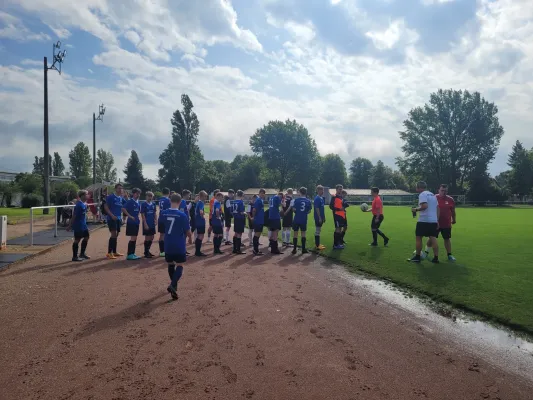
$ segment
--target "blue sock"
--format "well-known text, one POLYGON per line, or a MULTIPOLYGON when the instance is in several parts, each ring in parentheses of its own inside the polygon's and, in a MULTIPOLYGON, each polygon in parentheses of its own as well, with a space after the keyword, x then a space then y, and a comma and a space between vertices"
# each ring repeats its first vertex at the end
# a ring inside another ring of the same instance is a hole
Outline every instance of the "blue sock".
POLYGON ((173 264, 168 264, 168 271, 169 277, 172 281, 175 271, 175 265, 173 264))
POLYGON ((177 266, 174 273, 172 279, 171 284, 175 289, 177 286, 177 284, 181 277, 184 269, 183 266, 177 266))

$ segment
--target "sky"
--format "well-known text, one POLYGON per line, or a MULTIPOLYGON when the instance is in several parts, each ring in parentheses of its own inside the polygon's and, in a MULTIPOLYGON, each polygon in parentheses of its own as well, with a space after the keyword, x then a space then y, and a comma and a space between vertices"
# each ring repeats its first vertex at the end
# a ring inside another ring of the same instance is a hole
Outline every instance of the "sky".
POLYGON ((395 158, 402 155, 398 132, 410 109, 428 102, 430 94, 440 88, 476 91, 499 107, 499 119, 506 132, 490 171, 493 175, 507 169, 506 158, 515 140, 521 140, 528 148, 533 146, 533 2, 527 0, 132 0, 2 0, 0 16, 0 171, 31 171, 34 155, 43 156, 43 56, 51 62, 54 42, 61 40, 61 49, 68 51, 60 74, 49 70, 49 113, 50 153, 58 151, 68 166, 68 153, 78 141, 84 141, 92 151, 92 115, 103 102, 107 109, 102 122, 96 121, 96 147, 112 151, 120 174, 132 149, 138 151, 146 177, 157 178, 159 155, 171 139, 171 115, 180 105, 181 94, 189 94, 200 122, 199 143, 206 159, 232 160, 236 154, 250 154, 249 137, 270 120, 295 119, 307 127, 322 154, 337 153, 348 163, 359 155, 394 167, 395 158))

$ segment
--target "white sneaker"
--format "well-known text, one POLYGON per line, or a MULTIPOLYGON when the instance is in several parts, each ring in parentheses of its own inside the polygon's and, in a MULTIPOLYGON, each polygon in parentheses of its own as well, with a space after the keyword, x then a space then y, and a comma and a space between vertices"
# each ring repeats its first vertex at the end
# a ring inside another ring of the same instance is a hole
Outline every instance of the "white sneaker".
POLYGON ((449 255, 448 257, 448 261, 453 262, 457 261, 456 260, 456 259, 453 255, 449 255))
POLYGON ((208 239, 206 243, 210 243, 208 244, 213 243, 211 239, 208 239))

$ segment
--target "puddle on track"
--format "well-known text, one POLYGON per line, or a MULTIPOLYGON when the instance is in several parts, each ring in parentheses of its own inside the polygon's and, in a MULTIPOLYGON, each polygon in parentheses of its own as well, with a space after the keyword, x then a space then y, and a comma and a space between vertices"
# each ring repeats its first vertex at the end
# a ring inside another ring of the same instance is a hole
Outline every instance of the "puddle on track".
POLYGON ((390 283, 348 272, 344 266, 335 264, 326 259, 318 259, 317 265, 323 267, 359 292, 366 292, 368 296, 372 296, 411 314, 414 320, 428 332, 441 335, 455 344, 458 348, 463 349, 475 356, 479 356, 490 363, 533 382, 533 342, 518 336, 509 330, 497 327, 485 322, 477 320, 460 311, 444 306, 444 310, 453 310, 449 316, 444 316, 434 309, 440 307, 438 303, 411 295, 390 283))

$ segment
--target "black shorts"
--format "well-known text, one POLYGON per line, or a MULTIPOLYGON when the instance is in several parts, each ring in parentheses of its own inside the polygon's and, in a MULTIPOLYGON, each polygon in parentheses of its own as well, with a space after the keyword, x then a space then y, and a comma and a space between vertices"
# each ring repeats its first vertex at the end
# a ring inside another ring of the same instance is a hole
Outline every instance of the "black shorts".
POLYGON ((197 234, 200 235, 205 234, 206 228, 204 223, 203 225, 199 225, 195 227, 196 231, 197 234))
POLYGON ((378 222, 376 222, 376 219, 374 215, 372 215, 371 225, 371 229, 374 230, 375 230, 379 229, 382 222, 383 222, 384 218, 383 214, 380 214, 378 218, 378 222))
POLYGON ((347 227, 347 222, 346 218, 343 217, 336 214, 334 216, 334 220, 335 226, 336 228, 340 228, 347 227))
POLYGON ((442 228, 438 229, 436 238, 438 238, 440 233, 441 237, 446 240, 451 239, 452 232, 452 228, 450 227, 448 228, 442 228))
POLYGON ((231 216, 229 217, 225 217, 224 222, 224 226, 227 228, 231 228, 232 223, 232 219, 231 216))
POLYGON ((269 225, 268 226, 270 231, 276 231, 281 229, 281 219, 274 219, 269 221, 269 225))
POLYGON ((139 232, 139 225, 131 224, 127 224, 126 227, 126 236, 138 236, 139 232))
POLYGON ((301 224, 302 223, 293 222, 292 227, 293 231, 297 232, 299 231, 306 232, 307 230, 307 223, 301 224))
POLYGON ((437 237, 438 231, 438 224, 436 223, 422 222, 417 222, 415 233, 417 237, 437 237))
POLYGON ((107 224, 110 232, 111 231, 115 231, 118 233, 120 232, 122 223, 121 219, 117 217, 117 220, 113 220, 112 218, 108 216, 107 219, 107 224))
POLYGON ((147 229, 144 228, 144 225, 143 227, 143 236, 154 236, 156 232, 156 231, 155 227, 150 227, 147 229))
POLYGON ((290 228, 292 227, 293 219, 293 214, 292 212, 288 212, 283 218, 282 223, 282 227, 285 228, 290 228))
POLYGON ((210 227, 213 227, 213 224, 211 216, 209 219, 209 223, 210 227))
POLYGON ((245 219, 243 218, 236 218, 234 221, 234 232, 239 234, 244 232, 245 226, 245 219))
POLYGON ((160 233, 164 234, 165 232, 165 225, 164 221, 158 221, 157 232, 160 233))
POLYGON ((80 239, 89 238, 90 236, 88 229, 84 229, 86 230, 73 231, 75 240, 76 239, 80 239))
POLYGON ((165 261, 168 263, 172 263, 174 262, 180 264, 186 262, 186 255, 184 254, 171 254, 165 253, 165 261))
POLYGON ((264 225, 262 224, 258 224, 254 223, 253 225, 253 229, 255 233, 262 233, 264 228, 264 225))
POLYGON ((222 235, 223 233, 223 226, 221 225, 213 225, 212 227, 212 231, 214 235, 222 235))

